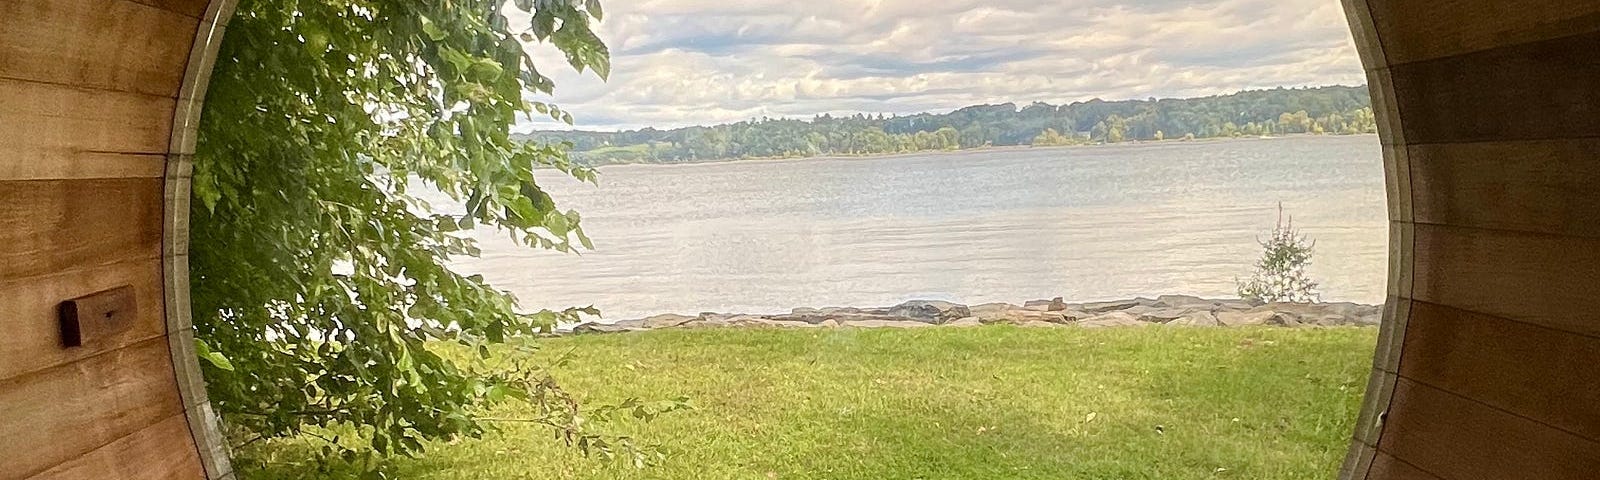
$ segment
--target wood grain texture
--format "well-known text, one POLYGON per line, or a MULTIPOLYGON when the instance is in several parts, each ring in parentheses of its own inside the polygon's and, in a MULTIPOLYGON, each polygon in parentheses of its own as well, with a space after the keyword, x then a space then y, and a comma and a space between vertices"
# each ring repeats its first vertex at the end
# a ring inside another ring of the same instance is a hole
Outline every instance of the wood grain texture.
POLYGON ((185 415, 175 415, 81 456, 70 460, 33 477, 32 480, 91 480, 114 479, 139 480, 176 480, 204 478, 204 472, 196 454, 185 415))
POLYGON ((209 0, 129 0, 135 3, 152 6, 158 8, 175 12, 198 19, 203 16, 209 3, 209 0))
POLYGON ((0 282, 135 259, 156 258, 160 255, 162 208, 161 179, 52 180, 0 182, 0 224, 8 227, 0 230, 0 282))
POLYGON ((1513 142, 1489 142, 1418 145, 1409 147, 1415 219, 1419 222, 1593 237, 1600 235, 1600 189, 1600 142, 1600 138, 1584 138, 1513 142))
POLYGON ((78 457, 182 412, 166 342, 164 336, 70 364, 0 381, 0 430, 0 452, 27 452, 23 454, 0 455, 0 472, 27 477, 78 457))
POLYGON ((7 19, 0 31, 0 77, 172 97, 178 93, 198 21, 195 17, 162 8, 121 0, 11 0, 0 3, 0 18, 7 19))
POLYGON ((1600 366, 1600 338, 1587 337, 1423 302, 1414 302, 1401 364, 1401 376, 1548 424, 1591 440, 1600 440, 1600 369, 1588 367, 1600 366))
POLYGON ((0 318, 6 333, 0 336, 0 380, 60 365, 163 335, 165 331, 161 306, 163 299, 159 259, 143 259, 51 275, 31 277, 0 284, 0 305, 4 305, 4 316, 0 318), (135 290, 135 300, 140 307, 130 329, 114 336, 93 340, 80 347, 62 348, 56 316, 57 307, 61 301, 121 285, 132 285, 135 290))
POLYGON ((1406 119, 1401 126, 1406 144, 1446 143, 1600 137, 1600 55, 1594 54, 1600 47, 1600 31, 1538 42, 1497 48, 1469 54, 1390 67, 1397 110, 1406 119))
POLYGON ((1463 54, 1507 45, 1534 42, 1600 30, 1600 2, 1574 2, 1570 0, 1529 0, 1507 1, 1461 0, 1376 0, 1368 2, 1374 27, 1381 32, 1382 49, 1390 65, 1395 65, 1463 54))
POLYGON ((0 158, 0 180, 70 178, 158 177, 170 140, 175 99, 169 97, 91 89, 28 81, 0 79, 0 123, 7 127, 0 130, 0 144, 8 146, 0 158))
POLYGON ((1600 336, 1600 322, 1595 319, 1590 308, 1596 291, 1600 291, 1600 239, 1418 224, 1415 231, 1416 241, 1413 298, 1419 300, 1590 336, 1600 336))
POLYGON ((1403 462, 1388 454, 1380 451, 1376 453, 1369 468, 1369 478, 1373 480, 1442 480, 1435 476, 1403 462))
POLYGON ((1593 480, 1595 472, 1600 472, 1600 444, 1510 413, 1495 409, 1462 397, 1402 378, 1397 384, 1379 449, 1415 467, 1446 479, 1545 480, 1593 480))

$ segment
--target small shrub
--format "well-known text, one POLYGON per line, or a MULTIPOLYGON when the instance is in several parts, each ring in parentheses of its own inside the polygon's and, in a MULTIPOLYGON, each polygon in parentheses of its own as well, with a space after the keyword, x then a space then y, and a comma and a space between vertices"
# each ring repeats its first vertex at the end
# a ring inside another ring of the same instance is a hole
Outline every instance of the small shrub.
POLYGON ((1315 242, 1302 234, 1292 226, 1292 216, 1286 220, 1280 203, 1278 219, 1268 239, 1258 241, 1264 249, 1262 256, 1255 264, 1255 270, 1248 280, 1236 280, 1239 296, 1244 299, 1257 302, 1319 302, 1320 296, 1316 291, 1318 284, 1307 276, 1305 269, 1310 264, 1315 242))

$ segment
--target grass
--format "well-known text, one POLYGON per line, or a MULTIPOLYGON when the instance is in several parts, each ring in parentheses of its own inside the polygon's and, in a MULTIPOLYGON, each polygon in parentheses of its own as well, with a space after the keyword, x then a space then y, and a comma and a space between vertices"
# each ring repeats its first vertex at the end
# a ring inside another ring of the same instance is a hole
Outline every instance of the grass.
MULTIPOLYGON (((665 330, 627 334, 579 336, 549 340, 540 356, 569 353, 577 361, 556 370, 566 388, 591 401, 614 403, 629 397, 661 399, 687 395, 696 409, 670 413, 649 423, 618 422, 608 429, 661 445, 667 460, 644 470, 588 458, 553 441, 548 430, 511 425, 482 439, 432 445, 424 457, 399 460, 396 478, 445 479, 620 479, 1322 479, 1333 478, 1345 451, 1369 368, 1375 329, 1187 328, 1033 329, 988 325, 982 328, 781 330, 665 330)), ((254 471, 254 478, 290 477, 293 470, 254 471)))

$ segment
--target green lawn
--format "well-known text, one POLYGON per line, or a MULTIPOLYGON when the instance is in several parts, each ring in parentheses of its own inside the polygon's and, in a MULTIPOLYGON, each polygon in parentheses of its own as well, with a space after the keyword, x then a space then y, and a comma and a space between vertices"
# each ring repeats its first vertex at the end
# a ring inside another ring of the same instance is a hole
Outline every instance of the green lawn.
MULTIPOLYGON (((567 389, 597 402, 689 396, 696 409, 671 413, 648 424, 620 423, 610 430, 661 445, 668 456, 664 464, 640 470, 587 458, 555 443, 546 429, 511 426, 482 440, 432 445, 424 457, 400 461, 397 478, 448 479, 930 479, 1332 479, 1345 452, 1371 362, 1376 329, 1192 328, 1031 329, 988 325, 980 328, 777 330, 673 330, 551 339, 541 356, 570 351, 576 361, 556 371, 567 389)), ((251 474, 255 479, 291 476, 287 468, 251 474)))

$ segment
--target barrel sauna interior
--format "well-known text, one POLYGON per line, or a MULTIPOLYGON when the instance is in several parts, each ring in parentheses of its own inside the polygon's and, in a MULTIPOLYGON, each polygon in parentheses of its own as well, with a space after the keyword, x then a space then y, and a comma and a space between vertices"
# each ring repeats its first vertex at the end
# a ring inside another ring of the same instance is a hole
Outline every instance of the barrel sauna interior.
POLYGON ((0 0, 0 478, 143 479, 232 478, 196 365, 188 312, 187 239, 188 162, 206 78, 231 1, 179 0, 0 0), (79 331, 63 334, 64 302, 77 299, 73 313, 83 316, 79 331))
MULTIPOLYGON (((1368 393, 1341 479, 1600 479, 1600 320, 1588 315, 1589 302, 1600 289, 1600 0, 1343 0, 1380 120, 1392 227, 1389 297, 1368 393)), ((232 8, 232 0, 0 0, 0 328, 0 478, 226 478, 232 475, 204 394, 190 340, 186 259, 189 156, 211 61, 232 8), (88 332, 81 347, 63 346, 61 303, 106 291, 125 292, 117 301, 133 306, 119 328, 88 332)))
POLYGON ((1600 0, 1345 0, 1346 11, 1367 72, 1384 150, 1391 220, 1391 267, 1385 320, 1366 400, 1343 476, 1347 479, 1508 479, 1571 480, 1600 478, 1600 320, 1590 312, 1600 288, 1600 7, 1600 0))

